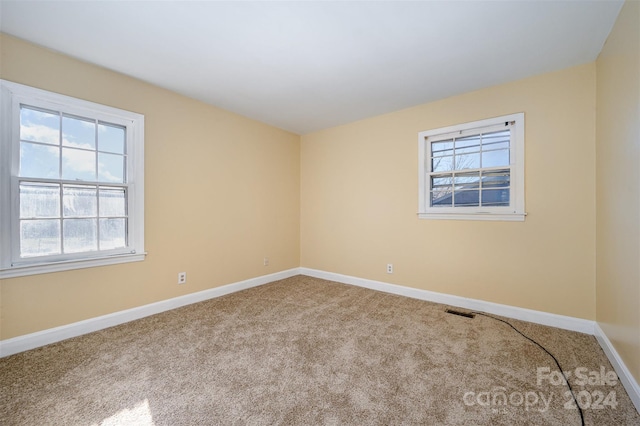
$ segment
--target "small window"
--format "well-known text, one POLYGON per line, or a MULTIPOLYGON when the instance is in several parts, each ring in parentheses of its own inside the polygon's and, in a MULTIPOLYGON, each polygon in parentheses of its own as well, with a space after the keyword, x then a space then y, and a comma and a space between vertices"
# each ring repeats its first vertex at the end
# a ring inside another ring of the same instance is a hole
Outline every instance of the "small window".
POLYGON ((2 278, 140 260, 144 258, 143 221, 143 133, 144 119, 141 115, 13 83, 2 81, 2 120, 3 124, 0 196, 0 229, 3 235, 0 274, 2 278))
POLYGON ((511 115, 422 132, 419 133, 419 217, 423 219, 509 220, 524 221, 524 113, 511 115))

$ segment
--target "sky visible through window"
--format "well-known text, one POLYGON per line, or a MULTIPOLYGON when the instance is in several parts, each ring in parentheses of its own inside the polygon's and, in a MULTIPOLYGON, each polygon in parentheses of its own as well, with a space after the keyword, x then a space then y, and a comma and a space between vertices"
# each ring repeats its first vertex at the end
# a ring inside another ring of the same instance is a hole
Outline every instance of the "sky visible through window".
POLYGON ((81 119, 56 113, 22 107, 20 121, 21 154, 20 163, 20 176, 56 179, 123 183, 125 179, 125 131, 123 127, 81 119), (62 155, 62 164, 59 163, 62 155))

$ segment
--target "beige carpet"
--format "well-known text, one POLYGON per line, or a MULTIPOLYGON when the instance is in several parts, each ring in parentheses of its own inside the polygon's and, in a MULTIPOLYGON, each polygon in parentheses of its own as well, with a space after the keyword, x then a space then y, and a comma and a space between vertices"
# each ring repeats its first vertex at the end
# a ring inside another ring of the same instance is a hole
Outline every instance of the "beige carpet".
MULTIPOLYGON (((81 425, 106 424, 163 425, 365 424, 492 425, 581 425, 578 410, 565 408, 571 400, 565 385, 557 381, 555 364, 547 354, 504 324, 482 316, 470 319, 445 313, 445 306, 302 276, 294 277, 5 358, 0 360, 0 425, 81 425), (537 369, 548 367, 542 379, 538 385, 537 369)), ((621 384, 595 383, 601 369, 613 370, 593 336, 510 320, 515 326, 554 353, 565 370, 573 371, 570 381, 583 400, 586 425, 640 425, 640 418, 621 384), (593 379, 593 385, 576 385, 575 368, 593 379)))

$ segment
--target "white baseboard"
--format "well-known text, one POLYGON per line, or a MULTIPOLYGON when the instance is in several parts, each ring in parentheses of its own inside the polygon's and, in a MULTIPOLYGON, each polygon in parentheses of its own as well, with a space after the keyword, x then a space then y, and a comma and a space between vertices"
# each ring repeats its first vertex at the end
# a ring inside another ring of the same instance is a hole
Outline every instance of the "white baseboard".
POLYGON ((610 361, 636 408, 640 413, 640 387, 599 325, 592 321, 457 296, 401 286, 393 284, 345 275, 301 267, 262 276, 134 308, 26 335, 0 341, 0 357, 7 356, 131 321, 180 307, 214 298, 301 274, 427 301, 479 311, 568 330, 594 335, 610 361))
POLYGON ((299 273, 314 277, 367 288, 427 301, 464 308, 470 310, 479 311, 544 325, 594 335, 594 321, 549 313, 463 297, 413 288, 340 274, 311 269, 302 267, 299 273))
POLYGON ((174 298, 81 321, 13 338, 0 341, 0 358, 67 339, 121 324, 187 305, 221 296, 282 279, 294 276, 299 274, 299 268, 291 269, 238 282, 174 298))
POLYGON ((636 408, 636 409, 640 414, 640 387, 635 379, 602 329, 596 321, 595 326, 595 336, 599 343, 615 370, 619 378, 636 408))

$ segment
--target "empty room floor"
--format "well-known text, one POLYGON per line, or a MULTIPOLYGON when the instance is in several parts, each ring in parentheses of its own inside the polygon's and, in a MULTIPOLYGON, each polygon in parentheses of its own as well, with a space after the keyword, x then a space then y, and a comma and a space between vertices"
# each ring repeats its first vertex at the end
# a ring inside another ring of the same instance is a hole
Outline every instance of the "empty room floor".
MULTIPOLYGON (((442 305, 300 275, 0 359, 0 425, 66 424, 71 425, 133 424, 138 425, 249 424, 368 424, 581 425, 580 413, 551 356, 503 322, 481 315, 469 318, 448 313, 442 305)), ((519 321, 505 319, 523 333, 543 346, 559 360, 579 401, 586 425, 639 425, 640 417, 593 336, 519 321)))

